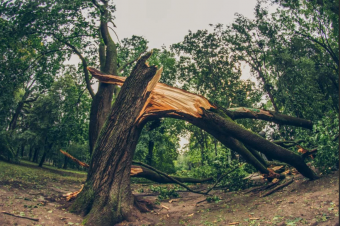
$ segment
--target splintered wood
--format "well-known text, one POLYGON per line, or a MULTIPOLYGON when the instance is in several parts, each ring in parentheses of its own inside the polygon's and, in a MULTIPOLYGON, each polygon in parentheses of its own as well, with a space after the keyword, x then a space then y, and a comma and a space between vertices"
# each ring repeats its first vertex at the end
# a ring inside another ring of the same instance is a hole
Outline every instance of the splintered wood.
MULTIPOLYGON (((61 153, 69 158, 78 164, 84 167, 89 168, 89 165, 83 162, 82 162, 74 157, 68 153, 64 151, 60 150, 61 153)), ((133 176, 142 172, 143 172, 143 169, 141 167, 132 165, 131 167, 130 176, 133 176)), ((77 192, 74 192, 71 194, 75 193, 77 192)))
MULTIPOLYGON (((202 113, 203 113, 201 108, 208 109, 213 108, 217 108, 212 104, 205 98, 202 96, 190 93, 184 90, 178 88, 172 87, 162 83, 157 83, 154 88, 154 81, 159 80, 162 68, 157 71, 155 80, 153 80, 148 89, 148 91, 151 91, 150 100, 147 102, 143 112, 141 112, 141 118, 151 116, 155 113, 160 113, 164 112, 169 115, 173 115, 181 117, 182 114, 190 115, 196 118, 201 118, 202 113), (152 87, 153 89, 149 89, 152 87)), ((123 85, 126 78, 118 76, 112 75, 106 75, 95 69, 88 66, 88 69, 93 76, 103 83, 115 84, 121 86, 123 85)))
POLYGON ((132 176, 140 173, 143 172, 143 169, 140 167, 132 165, 131 167, 130 176, 132 176))
POLYGON ((62 196, 66 196, 66 201, 70 201, 76 198, 78 195, 82 190, 84 186, 84 184, 82 184, 80 190, 79 190, 75 192, 68 193, 62 196))
POLYGON ((73 161, 80 165, 81 166, 86 167, 84 168, 89 168, 89 165, 83 162, 82 162, 74 157, 68 153, 64 151, 60 150, 61 153, 69 158, 73 161))

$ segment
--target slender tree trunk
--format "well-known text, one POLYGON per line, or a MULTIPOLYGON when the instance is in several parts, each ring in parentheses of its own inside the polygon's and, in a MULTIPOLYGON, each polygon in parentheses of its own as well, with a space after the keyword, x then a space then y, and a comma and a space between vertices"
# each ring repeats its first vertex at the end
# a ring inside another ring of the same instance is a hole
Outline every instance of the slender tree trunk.
MULTIPOLYGON (((51 144, 45 145, 44 150, 44 152, 39 163, 39 167, 42 167, 45 161, 47 153, 50 152, 51 149, 53 145, 53 143, 49 143, 51 144)), ((47 142, 47 139, 46 140, 47 142)))
POLYGON ((64 158, 64 162, 63 169, 67 169, 68 158, 66 155, 64 158))
POLYGON ((33 147, 34 146, 30 145, 29 153, 28 160, 31 161, 32 161, 32 159, 33 147))
POLYGON ((148 154, 146 158, 146 161, 148 165, 152 166, 153 151, 154 147, 154 143, 151 139, 148 144, 148 154))
POLYGON ((47 154, 47 150, 44 150, 44 152, 39 163, 39 167, 42 167, 44 162, 45 162, 45 159, 47 154))
POLYGON ((22 144, 21 149, 21 156, 23 159, 25 147, 25 144, 22 144))
MULTIPOLYGON (((89 135, 90 154, 92 155, 97 139, 105 121, 110 112, 112 106, 113 92, 116 90, 114 85, 102 83, 99 83, 98 91, 92 100, 90 116, 89 135)), ((108 28, 108 21, 106 21, 109 15, 107 8, 108 6, 108 2, 106 2, 101 9, 101 13, 102 15, 99 32, 100 36, 99 54, 100 66, 101 69, 104 73, 118 75, 117 60, 117 50, 116 45, 113 41, 109 33, 108 28)))
POLYGON ((38 163, 38 159, 40 147, 36 146, 38 147, 35 147, 35 149, 33 157, 33 162, 38 163))

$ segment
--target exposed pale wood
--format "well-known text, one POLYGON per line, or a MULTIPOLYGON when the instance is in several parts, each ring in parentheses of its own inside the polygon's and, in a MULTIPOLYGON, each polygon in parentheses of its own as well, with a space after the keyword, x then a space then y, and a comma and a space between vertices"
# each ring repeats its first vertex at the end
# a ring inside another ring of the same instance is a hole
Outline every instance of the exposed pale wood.
POLYGON ((135 166, 132 165, 131 167, 130 176, 133 176, 138 174, 144 171, 143 170, 141 167, 135 166))
POLYGON ((80 165, 81 166, 86 167, 84 168, 89 168, 89 165, 86 163, 82 162, 74 157, 68 153, 62 150, 60 150, 61 153, 69 158, 73 161, 80 165))
POLYGON ((84 184, 82 184, 80 189, 79 190, 74 192, 68 193, 62 196, 66 197, 66 201, 70 201, 76 198, 81 191, 83 190, 84 184))
MULTIPOLYGON (((143 118, 152 115, 153 113, 166 112, 170 112, 169 114, 181 116, 178 113, 188 114, 197 118, 200 118, 203 112, 201 108, 207 109, 216 108, 215 106, 202 96, 188 92, 184 90, 169 86, 165 84, 161 83, 157 83, 155 87, 153 88, 151 98, 148 104, 144 110, 143 118)), ((118 76, 112 75, 105 75, 99 71, 93 68, 88 67, 88 69, 94 77, 104 83, 114 84, 122 86, 126 78, 118 76)))

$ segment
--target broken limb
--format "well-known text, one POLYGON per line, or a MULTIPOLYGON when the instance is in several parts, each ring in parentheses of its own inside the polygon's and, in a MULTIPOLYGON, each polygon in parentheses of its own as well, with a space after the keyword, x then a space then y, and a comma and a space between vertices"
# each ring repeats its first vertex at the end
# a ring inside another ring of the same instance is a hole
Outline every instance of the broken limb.
POLYGON ((272 111, 253 108, 239 107, 235 108, 232 108, 226 109, 226 112, 230 118, 234 120, 244 118, 262 119, 263 120, 275 122, 275 123, 285 125, 291 125, 305 128, 310 129, 312 129, 313 125, 313 124, 310 120, 302 119, 286 115, 276 112, 272 111))
MULTIPOLYGON (((132 165, 131 170, 131 177, 138 177, 145 178, 151 180, 155 182, 162 183, 173 183, 175 182, 167 177, 166 177, 159 173, 158 173, 154 170, 153 169, 135 165, 132 165), (134 174, 133 173, 134 170, 138 170, 138 172, 134 174)), ((214 180, 213 179, 212 177, 208 178, 199 179, 195 178, 174 177, 173 177, 175 179, 183 183, 201 183, 206 182, 214 180)), ((133 161, 134 164, 138 164, 138 162, 133 161)))
POLYGON ((301 143, 307 142, 305 140, 289 141, 283 141, 277 140, 279 141, 273 141, 273 143, 274 143, 281 146, 285 148, 294 147, 292 146, 299 145, 301 143))
POLYGON ((14 217, 26 219, 34 221, 38 221, 40 220, 36 218, 32 218, 18 215, 12 214, 8 212, 4 211, 2 211, 2 213, 7 215, 14 216, 14 217))
POLYGON ((292 179, 276 187, 262 195, 260 196, 263 197, 267 196, 271 194, 272 194, 277 191, 280 190, 280 189, 285 187, 292 183, 294 180, 292 179))
MULTIPOLYGON (((170 110, 180 110, 184 113, 190 114, 199 117, 197 113, 201 113, 200 106, 205 109, 216 108, 216 104, 211 104, 207 99, 202 96, 188 92, 184 90, 169 86, 162 83, 157 83, 156 87, 152 91, 152 99, 147 111, 151 111, 155 110, 159 111, 170 110)), ((275 122, 275 123, 285 125, 292 125, 312 129, 313 123, 309 120, 303 119, 290 116, 275 112, 260 109, 240 107, 238 108, 234 108, 224 109, 225 113, 233 120, 245 118, 249 118, 258 119, 275 122)), ((121 86, 124 84, 126 78, 114 75, 107 75, 89 66, 88 69, 93 76, 103 83, 114 84, 121 86)), ((148 112, 145 112, 145 116, 147 116, 148 112)))
MULTIPOLYGON (((176 183, 185 188, 189 191, 195 193, 206 195, 222 180, 225 176, 231 173, 237 169, 240 167, 236 167, 232 169, 226 173, 220 176, 219 178, 213 186, 213 187, 207 190, 206 192, 196 191, 193 190, 179 181, 175 179, 175 178, 168 175, 156 169, 141 162, 139 162, 137 163, 147 168, 151 169, 160 174, 166 177, 170 180, 171 180, 175 183, 176 183)), ((134 161, 135 165, 137 162, 134 161)))

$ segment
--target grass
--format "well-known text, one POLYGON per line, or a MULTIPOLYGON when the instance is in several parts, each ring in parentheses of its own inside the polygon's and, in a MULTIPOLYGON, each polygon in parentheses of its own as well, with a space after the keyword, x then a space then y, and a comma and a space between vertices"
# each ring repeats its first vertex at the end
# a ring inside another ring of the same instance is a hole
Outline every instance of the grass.
MULTIPOLYGON (((56 169, 61 172, 71 173, 82 174, 87 175, 87 172, 86 171, 82 171, 69 169, 64 170, 66 169, 56 168, 56 167, 44 164, 43 167, 44 168, 51 169, 55 170, 56 169)), ((28 165, 37 166, 37 164, 30 161, 24 160, 20 160, 20 162, 28 165)))
POLYGON ((63 181, 79 183, 85 180, 87 175, 82 172, 65 172, 65 175, 60 169, 46 167, 42 168, 36 168, 35 164, 24 161, 24 163, 31 166, 17 164, 13 164, 1 161, 0 162, 0 178, 2 183, 6 182, 11 182, 16 181, 27 184, 45 184, 48 182, 63 181), (60 173, 57 172, 60 171, 60 173))

